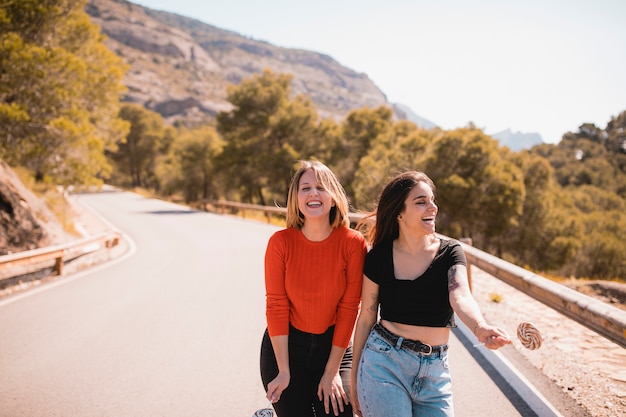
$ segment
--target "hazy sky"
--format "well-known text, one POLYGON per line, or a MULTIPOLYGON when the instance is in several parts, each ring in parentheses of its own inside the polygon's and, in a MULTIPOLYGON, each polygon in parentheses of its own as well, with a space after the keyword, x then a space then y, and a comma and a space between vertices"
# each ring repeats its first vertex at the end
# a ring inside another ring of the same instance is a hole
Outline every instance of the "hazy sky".
POLYGON ((545 142, 558 143, 563 133, 577 130, 580 123, 591 122, 604 129, 610 119, 626 109, 626 1, 622 0, 385 0, 263 0, 137 0, 133 3, 194 18, 209 24, 282 47, 306 49, 329 55, 344 66, 366 74, 386 95, 389 101, 406 104, 416 113, 447 129, 465 126, 470 121, 490 134, 509 128, 514 131, 539 133, 545 142))

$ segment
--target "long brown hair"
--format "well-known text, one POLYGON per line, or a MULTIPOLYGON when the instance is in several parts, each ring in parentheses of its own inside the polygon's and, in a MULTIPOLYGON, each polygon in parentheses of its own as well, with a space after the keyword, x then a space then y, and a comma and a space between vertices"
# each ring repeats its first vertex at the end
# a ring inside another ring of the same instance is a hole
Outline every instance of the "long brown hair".
POLYGON ((372 248, 384 241, 395 240, 399 235, 399 231, 398 216, 402 213, 405 208, 405 202, 410 192, 419 182, 423 182, 432 188, 433 194, 435 191, 435 186, 432 180, 424 173, 420 171, 408 171, 399 174, 390 179, 383 189, 381 193, 376 211, 371 213, 359 223, 363 225, 373 221, 373 225, 368 226, 368 241, 372 248))
POLYGON ((300 167, 294 175, 291 181, 288 193, 286 221, 286 226, 300 229, 304 224, 304 217, 298 207, 298 193, 299 183, 302 176, 306 171, 311 170, 314 172, 316 180, 331 196, 335 204, 331 209, 329 215, 329 224, 334 228, 341 226, 349 227, 349 206, 345 190, 333 172, 325 165, 318 161, 306 161, 300 161, 300 167))

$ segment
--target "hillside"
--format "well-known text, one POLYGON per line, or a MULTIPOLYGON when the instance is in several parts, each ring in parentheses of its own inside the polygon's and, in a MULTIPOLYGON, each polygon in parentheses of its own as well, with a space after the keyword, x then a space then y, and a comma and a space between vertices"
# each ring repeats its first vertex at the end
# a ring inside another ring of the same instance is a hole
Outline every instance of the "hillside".
MULTIPOLYGON (((277 73, 289 73, 293 75, 293 91, 297 94, 303 93, 310 97, 322 117, 342 118, 351 110, 367 106, 373 108, 382 105, 394 106, 368 76, 345 67, 327 55, 305 50, 282 48, 209 25, 193 19, 170 13, 152 10, 121 0, 89 0, 86 11, 107 37, 105 43, 131 66, 123 82, 129 88, 124 100, 142 104, 164 116, 169 122, 180 119, 202 120, 230 107, 226 99, 226 88, 268 68, 277 73)), ((396 112, 399 119, 408 119, 407 110, 396 112)))
MULTIPOLYGON (((301 49, 283 48, 207 24, 195 19, 167 12, 154 10, 123 0, 88 0, 86 11, 106 36, 105 44, 123 58, 130 66, 123 83, 129 88, 123 100, 140 104, 160 114, 170 123, 175 121, 202 122, 212 119, 218 112, 230 110, 230 104, 226 99, 227 85, 237 84, 268 67, 276 73, 288 73, 293 75, 292 87, 294 94, 304 94, 310 97, 322 117, 340 119, 352 110, 367 107, 373 108, 383 105, 391 107, 397 119, 410 121, 423 128, 435 128, 437 124, 415 113, 406 104, 389 102, 384 93, 364 74, 345 67, 328 55, 301 49)), ((506 131, 491 135, 513 151, 528 149, 543 142, 538 134, 506 131)))
POLYGON ((4 161, 0 160, 0 256, 16 252, 62 243, 73 238, 66 233, 56 217, 51 212, 43 200, 37 197, 23 184, 15 173, 4 161))

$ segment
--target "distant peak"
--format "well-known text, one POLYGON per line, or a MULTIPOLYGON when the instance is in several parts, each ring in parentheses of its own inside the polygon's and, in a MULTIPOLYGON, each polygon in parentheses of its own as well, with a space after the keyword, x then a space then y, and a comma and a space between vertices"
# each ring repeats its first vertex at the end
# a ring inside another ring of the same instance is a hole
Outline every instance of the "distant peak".
POLYGON ((512 151, 518 151, 531 148, 537 145, 544 143, 540 134, 534 132, 530 133, 525 133, 518 131, 515 133, 509 128, 494 134, 490 134, 494 139, 498 140, 501 145, 509 147, 512 151))

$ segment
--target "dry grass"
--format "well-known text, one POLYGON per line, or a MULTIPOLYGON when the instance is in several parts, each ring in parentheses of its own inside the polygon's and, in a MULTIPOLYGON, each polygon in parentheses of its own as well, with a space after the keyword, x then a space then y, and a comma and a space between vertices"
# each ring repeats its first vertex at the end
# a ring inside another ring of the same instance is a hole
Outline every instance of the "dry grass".
POLYGON ((39 182, 36 181, 32 172, 22 167, 12 168, 24 186, 29 190, 38 198, 42 200, 59 223, 67 233, 74 235, 79 235, 78 231, 74 228, 73 214, 66 201, 63 195, 63 189, 60 187, 45 181, 39 182))

